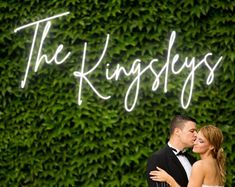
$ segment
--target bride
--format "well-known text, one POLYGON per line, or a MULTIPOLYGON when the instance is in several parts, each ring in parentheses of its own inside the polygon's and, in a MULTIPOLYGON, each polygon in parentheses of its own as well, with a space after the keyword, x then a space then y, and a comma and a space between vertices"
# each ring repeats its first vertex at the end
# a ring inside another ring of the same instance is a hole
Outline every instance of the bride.
MULTIPOLYGON (((188 187, 223 187, 225 182, 225 159, 222 147, 223 137, 222 131, 218 128, 212 125, 208 125, 201 128, 198 133, 197 138, 194 144, 193 148, 193 152, 198 153, 201 159, 194 163, 192 167, 192 172, 189 180, 188 187)), ((179 187, 179 184, 165 171, 157 166, 157 170, 151 171, 150 173, 151 177, 150 178, 155 181, 166 182, 172 187, 179 187)))

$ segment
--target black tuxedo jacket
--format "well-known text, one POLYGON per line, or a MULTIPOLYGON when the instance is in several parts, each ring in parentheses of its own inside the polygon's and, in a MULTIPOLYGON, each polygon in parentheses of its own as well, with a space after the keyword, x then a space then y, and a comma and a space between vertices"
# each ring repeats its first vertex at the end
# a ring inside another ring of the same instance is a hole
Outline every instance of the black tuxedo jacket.
MULTIPOLYGON (((147 170, 146 174, 149 187, 154 187, 163 186, 165 185, 161 185, 161 182, 156 182, 150 179, 150 174, 149 176, 150 171, 155 170, 157 166, 163 169, 174 178, 181 187, 187 187, 188 181, 187 175, 182 165, 175 154, 173 152, 171 148, 167 145, 162 149, 152 154, 149 158, 147 164, 147 170)), ((196 160, 195 158, 190 155, 186 153, 186 156, 191 164, 193 164, 196 160)))

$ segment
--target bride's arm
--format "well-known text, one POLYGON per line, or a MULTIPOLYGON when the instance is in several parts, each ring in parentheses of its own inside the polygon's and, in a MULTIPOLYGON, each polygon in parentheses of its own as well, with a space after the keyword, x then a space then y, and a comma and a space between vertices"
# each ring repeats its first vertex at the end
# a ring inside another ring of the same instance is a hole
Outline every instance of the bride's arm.
POLYGON ((188 185, 187 187, 201 187, 203 183, 204 177, 204 173, 203 164, 202 160, 195 162, 192 167, 192 170, 188 185))
POLYGON ((163 182, 167 182, 170 186, 171 187, 180 187, 180 185, 174 180, 175 179, 164 170, 158 167, 156 168, 158 169, 150 172, 151 177, 150 178, 154 181, 163 182))

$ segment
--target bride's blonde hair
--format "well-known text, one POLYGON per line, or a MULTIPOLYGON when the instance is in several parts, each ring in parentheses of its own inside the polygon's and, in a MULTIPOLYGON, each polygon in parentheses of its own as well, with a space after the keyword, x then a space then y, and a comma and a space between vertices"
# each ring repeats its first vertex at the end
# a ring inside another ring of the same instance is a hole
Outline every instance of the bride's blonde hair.
POLYGON ((225 183, 225 157, 224 152, 222 147, 223 139, 223 135, 221 130, 217 127, 213 125, 208 125, 203 127, 200 129, 200 133, 201 131, 203 135, 213 147, 214 147, 212 151, 212 155, 217 161, 219 168, 220 175, 220 179, 222 183, 225 183))

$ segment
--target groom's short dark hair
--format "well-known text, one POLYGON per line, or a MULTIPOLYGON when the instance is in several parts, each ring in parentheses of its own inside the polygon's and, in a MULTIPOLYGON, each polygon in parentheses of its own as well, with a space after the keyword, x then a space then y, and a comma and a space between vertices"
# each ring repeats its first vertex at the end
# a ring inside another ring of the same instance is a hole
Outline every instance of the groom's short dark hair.
POLYGON ((192 122, 197 123, 195 119, 191 117, 178 114, 179 115, 175 115, 171 121, 170 126, 170 134, 171 134, 173 133, 175 128, 182 128, 185 122, 191 121, 192 122))

